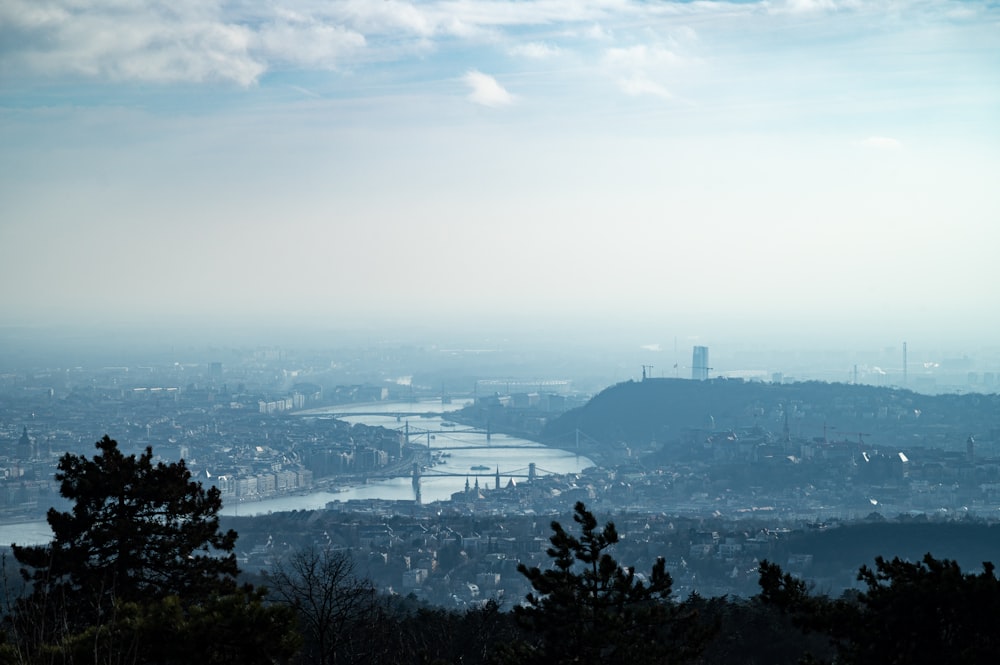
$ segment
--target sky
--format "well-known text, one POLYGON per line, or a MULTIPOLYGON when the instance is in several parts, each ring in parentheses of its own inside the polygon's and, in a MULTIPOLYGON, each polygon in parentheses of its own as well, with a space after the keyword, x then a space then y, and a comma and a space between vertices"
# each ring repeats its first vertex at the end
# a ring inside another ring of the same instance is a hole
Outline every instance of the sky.
POLYGON ((551 328, 593 332, 638 331, 649 344, 745 335, 993 344, 1000 322, 1000 8, 997 2, 804 0, 701 2, 613 0, 148 0, 2 0, 0 9, 0 326, 172 323, 188 327, 271 324, 324 327, 499 326, 542 334, 551 328))

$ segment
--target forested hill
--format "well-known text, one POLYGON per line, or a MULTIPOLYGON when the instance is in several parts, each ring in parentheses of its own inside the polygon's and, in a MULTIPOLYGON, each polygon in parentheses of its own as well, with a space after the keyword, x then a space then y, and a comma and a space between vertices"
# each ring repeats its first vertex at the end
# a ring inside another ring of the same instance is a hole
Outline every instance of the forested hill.
POLYGON ((580 439, 581 447, 596 453, 609 452, 625 444, 634 450, 646 448, 650 443, 676 445, 690 438, 691 431, 751 433, 760 436, 783 436, 786 421, 791 438, 864 441, 872 445, 917 446, 963 450, 970 435, 980 442, 1000 441, 1000 394, 924 395, 907 390, 860 385, 816 382, 778 384, 719 379, 700 381, 677 379, 649 379, 639 382, 630 381, 607 388, 582 407, 570 411, 549 422, 542 431, 543 441, 565 447, 580 439))

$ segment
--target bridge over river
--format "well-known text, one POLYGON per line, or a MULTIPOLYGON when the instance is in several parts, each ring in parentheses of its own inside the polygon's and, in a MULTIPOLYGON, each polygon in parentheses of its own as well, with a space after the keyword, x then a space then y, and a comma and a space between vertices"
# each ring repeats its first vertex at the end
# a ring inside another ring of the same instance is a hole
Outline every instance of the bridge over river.
POLYGON ((533 480, 540 474, 551 475, 556 475, 560 473, 540 468, 532 462, 526 467, 509 470, 501 470, 498 466, 495 470, 481 469, 471 469, 467 472, 453 471, 444 471, 432 468, 423 468, 419 463, 413 463, 411 471, 407 472, 398 469, 366 474, 367 480, 379 480, 409 476, 413 479, 414 483, 419 483, 421 478, 444 477, 489 478, 517 478, 533 480))
POLYGON ((379 469, 372 468, 354 478, 361 483, 340 494, 349 494, 352 498, 389 497, 410 498, 429 493, 433 500, 446 500, 463 486, 466 480, 478 480, 480 486, 493 487, 496 476, 501 487, 512 479, 519 483, 543 476, 577 472, 591 465, 591 460, 580 456, 572 436, 561 446, 552 446, 513 434, 492 430, 489 425, 479 426, 449 419, 460 415, 431 402, 412 404, 361 404, 300 413, 304 416, 339 419, 371 426, 381 426, 397 432, 401 443, 416 456, 379 469))
MULTIPOLYGON (((438 419, 443 417, 442 412, 426 411, 379 411, 375 410, 367 411, 357 410, 359 411, 323 412, 322 416, 340 419, 359 417, 378 417, 393 418, 398 422, 404 423, 401 431, 407 444, 412 443, 414 438, 427 436, 429 448, 430 440, 438 435, 462 434, 485 435, 487 443, 491 441, 492 433, 488 425, 485 429, 472 426, 460 426, 445 420, 440 424, 438 429, 411 427, 408 418, 417 418, 438 419)), ((455 446, 444 446, 449 449, 463 449, 455 446)), ((443 449, 439 444, 436 449, 443 449)))

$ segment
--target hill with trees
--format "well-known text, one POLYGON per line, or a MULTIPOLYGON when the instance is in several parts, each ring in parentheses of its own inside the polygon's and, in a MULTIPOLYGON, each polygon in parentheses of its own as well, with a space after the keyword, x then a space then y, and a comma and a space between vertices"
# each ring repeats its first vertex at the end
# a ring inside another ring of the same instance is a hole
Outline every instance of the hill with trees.
POLYGON ((633 451, 664 447, 679 453, 691 432, 748 431, 784 435, 804 439, 836 439, 873 441, 887 445, 925 446, 963 451, 970 436, 981 443, 1000 441, 1000 394, 926 395, 903 389, 862 385, 816 382, 778 384, 718 378, 704 381, 677 379, 649 379, 620 383, 601 392, 585 405, 569 411, 547 422, 539 435, 545 443, 567 448, 579 440, 581 449, 589 454, 613 457, 626 446, 633 451))

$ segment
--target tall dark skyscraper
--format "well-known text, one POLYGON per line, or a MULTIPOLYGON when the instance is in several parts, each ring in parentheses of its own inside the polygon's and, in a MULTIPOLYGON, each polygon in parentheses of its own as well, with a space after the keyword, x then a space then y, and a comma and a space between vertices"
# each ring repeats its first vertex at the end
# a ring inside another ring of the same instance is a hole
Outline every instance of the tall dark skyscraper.
POLYGON ((692 369, 692 380, 707 380, 709 371, 709 349, 705 346, 693 346, 692 369))

